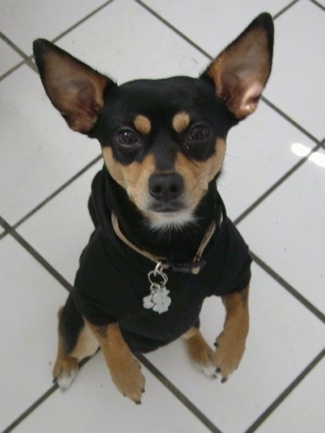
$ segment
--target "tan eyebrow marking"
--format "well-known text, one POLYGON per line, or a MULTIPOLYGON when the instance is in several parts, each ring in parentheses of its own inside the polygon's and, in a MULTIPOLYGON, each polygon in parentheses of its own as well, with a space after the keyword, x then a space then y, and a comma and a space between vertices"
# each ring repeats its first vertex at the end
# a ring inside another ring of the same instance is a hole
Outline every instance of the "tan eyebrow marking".
POLYGON ((151 123, 149 119, 146 116, 142 115, 137 115, 134 119, 133 123, 134 123, 135 128, 142 134, 147 135, 150 133, 151 129, 151 123))
POLYGON ((190 123, 190 117, 188 113, 184 111, 178 113, 173 117, 172 121, 172 125, 175 131, 179 133, 183 132, 189 125, 190 123))

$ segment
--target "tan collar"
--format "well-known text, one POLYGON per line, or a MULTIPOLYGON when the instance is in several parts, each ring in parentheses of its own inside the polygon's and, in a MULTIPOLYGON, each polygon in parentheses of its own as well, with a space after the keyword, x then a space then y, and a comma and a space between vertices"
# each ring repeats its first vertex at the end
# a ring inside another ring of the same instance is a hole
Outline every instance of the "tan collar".
MULTIPOLYGON (((202 260, 202 256, 206 247, 211 239, 215 231, 216 227, 216 222, 214 219, 208 228, 203 238, 194 258, 192 262, 186 263, 170 263, 166 258, 162 257, 156 256, 147 251, 143 250, 139 248, 135 245, 130 242, 125 236, 120 229, 118 220, 115 214, 112 212, 111 217, 112 226, 116 235, 117 235, 119 239, 132 249, 153 262, 157 264, 160 262, 162 269, 169 269, 176 272, 191 273, 197 275, 205 266, 206 262, 202 260)), ((222 223, 223 219, 222 213, 220 217, 219 226, 222 223)))

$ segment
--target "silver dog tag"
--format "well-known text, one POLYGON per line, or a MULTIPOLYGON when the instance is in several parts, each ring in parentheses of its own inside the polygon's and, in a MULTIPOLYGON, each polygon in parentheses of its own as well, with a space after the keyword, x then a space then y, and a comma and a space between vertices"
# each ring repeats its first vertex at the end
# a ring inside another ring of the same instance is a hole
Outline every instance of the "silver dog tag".
POLYGON ((148 273, 148 279, 150 283, 150 295, 143 297, 143 307, 146 309, 151 309, 156 312, 160 314, 168 311, 171 303, 171 298, 168 296, 170 292, 166 287, 166 285, 168 278, 165 272, 163 272, 162 264, 159 262, 156 266, 154 270, 148 273))

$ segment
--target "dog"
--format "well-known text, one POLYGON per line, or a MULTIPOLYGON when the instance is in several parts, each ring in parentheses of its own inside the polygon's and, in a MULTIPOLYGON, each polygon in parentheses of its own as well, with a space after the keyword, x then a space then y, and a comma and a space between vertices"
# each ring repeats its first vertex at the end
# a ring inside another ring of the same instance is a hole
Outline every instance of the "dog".
POLYGON ((249 327, 248 297, 251 259, 247 245, 227 215, 216 182, 224 160, 228 130, 255 111, 271 71, 273 50, 273 20, 267 12, 256 18, 239 36, 213 60, 198 78, 180 76, 156 80, 140 79, 120 85, 44 39, 34 40, 34 55, 44 88, 53 105, 61 114, 71 129, 99 140, 105 165, 93 180, 89 208, 95 227, 88 244, 82 253, 73 289, 59 315, 59 334, 58 353, 53 372, 54 379, 62 389, 68 388, 78 372, 79 362, 101 348, 113 381, 124 396, 139 404, 145 388, 145 379, 140 370, 137 353, 147 353, 183 336, 190 356, 196 366, 207 374, 220 373, 223 382, 236 369, 242 358, 249 327), (216 339, 213 350, 199 331, 199 316, 203 301, 210 296, 221 296, 226 312, 223 330, 216 339))

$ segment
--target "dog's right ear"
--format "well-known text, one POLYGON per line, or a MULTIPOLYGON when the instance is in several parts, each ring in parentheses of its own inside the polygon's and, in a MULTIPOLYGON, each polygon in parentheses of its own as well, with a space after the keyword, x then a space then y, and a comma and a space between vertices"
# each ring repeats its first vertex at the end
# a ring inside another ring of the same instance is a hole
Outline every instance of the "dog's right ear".
POLYGON ((46 92, 53 105, 58 109, 67 122, 71 129, 84 133, 89 133, 96 123, 99 114, 104 104, 104 95, 105 89, 109 86, 116 86, 116 84, 107 77, 94 70, 55 45, 43 39, 38 39, 33 43, 34 54, 37 66, 46 92))

